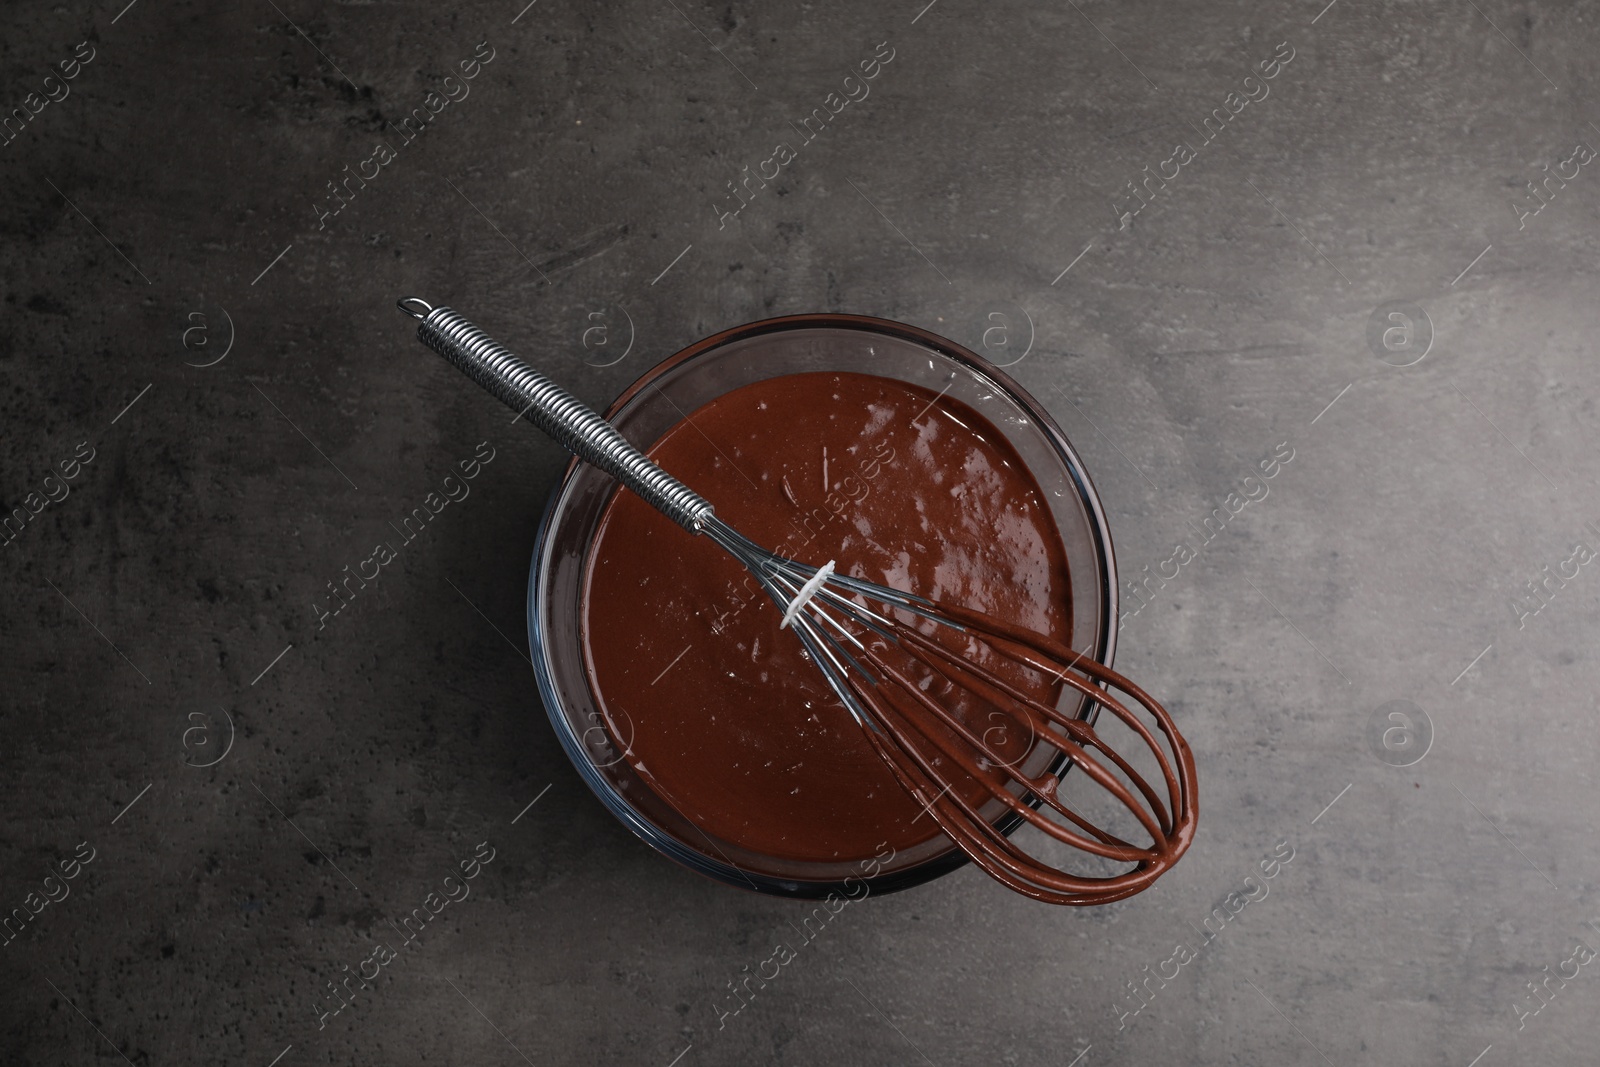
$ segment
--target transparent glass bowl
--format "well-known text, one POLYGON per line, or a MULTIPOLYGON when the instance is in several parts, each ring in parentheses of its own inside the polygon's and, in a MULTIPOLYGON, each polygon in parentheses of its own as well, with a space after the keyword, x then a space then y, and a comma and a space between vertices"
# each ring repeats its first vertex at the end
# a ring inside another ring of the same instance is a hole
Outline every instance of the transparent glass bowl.
MULTIPOLYGON (((735 388, 770 378, 804 372, 856 372, 896 379, 956 398, 983 415, 1004 434, 1036 479, 1048 503, 1067 556, 1072 592, 1074 650, 1109 666, 1115 650, 1117 607, 1114 553, 1100 501, 1080 460, 1051 416, 1010 377, 970 351, 946 339, 908 325, 868 317, 816 314, 769 319, 725 331, 692 345, 651 369, 613 402, 604 415, 631 443, 646 450, 686 413, 735 388)), ((859 895, 908 888, 965 864, 966 857, 943 835, 899 853, 867 877, 862 863, 805 862, 760 854, 706 834, 657 796, 633 770, 607 730, 585 669, 582 645, 581 591, 593 536, 616 484, 609 476, 574 459, 550 496, 533 553, 528 600, 529 639, 538 685, 554 731, 580 775, 608 809, 639 837, 672 860, 729 885, 787 896, 859 895)), ((1093 718, 1080 696, 1063 697, 1062 710, 1093 718)), ((1010 814, 997 824, 1008 833, 1021 820, 1010 814)))

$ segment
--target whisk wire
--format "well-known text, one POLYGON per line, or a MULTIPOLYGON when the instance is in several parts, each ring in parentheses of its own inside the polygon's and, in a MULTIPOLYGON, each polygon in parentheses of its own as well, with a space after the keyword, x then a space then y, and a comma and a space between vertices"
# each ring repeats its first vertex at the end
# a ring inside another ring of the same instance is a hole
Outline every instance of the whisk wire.
MULTIPOLYGON (((989 794, 1006 805, 1010 810, 1057 840, 1094 854, 1121 861, 1136 862, 1153 858, 1152 849, 1138 847, 1114 837, 1109 841, 1093 842, 1044 817, 1005 787, 1004 783, 990 773, 973 776, 984 783, 989 794)), ((1113 793, 1156 840, 1160 840, 1164 829, 1132 799, 1115 779, 1079 746, 1047 729, 1032 731, 1033 740, 1045 742, 1085 769, 1097 782, 1113 793)), ((970 727, 898 672, 890 672, 896 684, 945 726, 995 765, 1005 767, 1007 761, 997 755, 983 739, 972 734, 970 727)), ((1019 772, 1010 776, 1025 792, 1085 829, 1091 829, 1083 819, 1060 801, 1056 793, 1059 774, 1032 780, 1019 772)), ((961 753, 939 734, 928 732, 931 739, 953 759, 960 761, 961 753)))
MULTIPOLYGON (((973 679, 972 684, 992 689, 1004 694, 1004 698, 1019 702, 1052 725, 1062 727, 1067 738, 1061 738, 1049 731, 1040 731, 1038 738, 1079 763, 1098 783, 1116 792, 1116 783, 1080 746, 1086 743, 1101 752, 1117 766, 1146 798, 1159 821, 1159 828, 1146 823, 1146 828, 1154 835, 1171 832, 1171 821, 1163 802, 1144 778, 1115 750, 1104 744, 1093 728, 1081 719, 1070 718, 1022 692, 1002 678, 973 679)), ((944 660, 957 670, 961 669, 962 661, 947 649, 913 632, 906 635, 907 641, 917 646, 919 660, 929 653, 944 660)), ((1137 729, 1144 726, 1115 700, 1096 687, 1077 686, 1084 697, 1111 708, 1119 718, 1127 717, 1137 729)), ((1118 797, 1144 822, 1144 812, 1132 800, 1117 793, 1118 797)), ((1164 772, 1168 771, 1164 756, 1157 750, 1157 758, 1164 772)), ((1070 686, 1073 679, 1063 678, 1070 686)))

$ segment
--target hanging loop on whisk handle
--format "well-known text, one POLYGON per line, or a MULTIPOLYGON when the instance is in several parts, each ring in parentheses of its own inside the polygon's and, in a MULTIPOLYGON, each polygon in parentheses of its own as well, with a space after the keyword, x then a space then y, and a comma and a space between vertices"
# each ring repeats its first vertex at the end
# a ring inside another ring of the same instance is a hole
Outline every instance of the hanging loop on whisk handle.
POLYGON ((448 307, 431 307, 415 297, 399 301, 400 310, 420 320, 417 337, 490 393, 521 414, 576 456, 608 473, 646 501, 692 533, 699 534, 713 510, 710 503, 651 461, 601 416, 499 344, 463 316, 448 307))

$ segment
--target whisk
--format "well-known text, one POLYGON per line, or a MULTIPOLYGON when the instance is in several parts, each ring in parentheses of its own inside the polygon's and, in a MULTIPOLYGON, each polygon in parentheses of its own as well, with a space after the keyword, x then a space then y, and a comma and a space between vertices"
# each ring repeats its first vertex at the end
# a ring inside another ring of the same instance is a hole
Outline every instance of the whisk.
POLYGON ((692 534, 709 537, 745 567, 782 612, 781 628, 790 628, 899 784, 975 864, 1005 886, 1039 901, 1076 906, 1113 902, 1143 890, 1182 857, 1193 838, 1198 815, 1194 756, 1166 709, 1124 676, 1048 637, 969 609, 835 572, 832 561, 817 567, 775 554, 749 540, 716 516, 710 503, 650 460, 605 420, 451 309, 405 297, 397 306, 420 322, 417 338, 577 456, 606 472, 692 534), (1130 842, 1096 824, 1060 797, 1061 776, 1074 764, 1127 811, 1150 839, 1148 844, 1130 842), (1106 876, 1074 875, 1021 848, 998 824, 1034 826, 1049 838, 1129 870, 1106 876), (1150 749, 1162 780, 1159 790, 1104 740, 1086 717, 1095 704, 1108 710, 1150 749), (1082 717, 1070 716, 1034 695, 1059 683, 1086 698, 1082 717), (971 725, 970 706, 1002 716, 1001 740, 971 725), (1124 693, 1153 719, 1154 729, 1112 691, 1124 693), (1013 725, 1024 740, 1020 757, 1006 740, 1013 725))

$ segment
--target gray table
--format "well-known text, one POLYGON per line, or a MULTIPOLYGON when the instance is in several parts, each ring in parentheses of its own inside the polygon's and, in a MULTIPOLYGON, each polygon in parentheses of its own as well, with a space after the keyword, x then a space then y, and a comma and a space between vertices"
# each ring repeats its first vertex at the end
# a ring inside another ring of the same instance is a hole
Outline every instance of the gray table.
POLYGON ((0 1062, 180 1064, 438 1063, 1435 1064, 1593 1063, 1600 914, 1594 835, 1597 592, 1595 169, 1575 146, 1597 144, 1594 4, 1142 3, 718 6, 690 3, 109 2, 64 6, 27 0, 4 11, 4 377, 0 488, 7 513, 1 747, 0 907, 25 911, 5 949, 0 1062), (851 905, 737 1015, 727 993, 805 907, 712 885, 647 851, 591 798, 552 740, 525 663, 524 580, 536 520, 564 456, 416 346, 392 300, 412 293, 465 310, 598 406, 659 358, 721 327, 812 309, 873 314, 936 329, 1005 363, 1061 420, 1098 479, 1128 584, 1118 666, 1170 700, 1201 760, 1203 823, 1192 853, 1153 891, 1112 907, 1073 912, 1026 903, 969 869, 911 891, 851 905), (495 457, 381 575, 334 615, 328 588, 485 440, 495 457), (479 876, 393 961, 375 947, 475 854, 479 876), (326 982, 379 971, 337 1014, 326 982), (1275 450, 1292 455, 1269 482, 1244 483, 1275 450))

